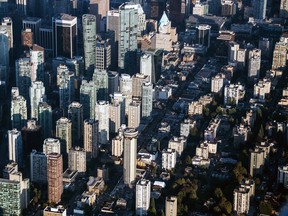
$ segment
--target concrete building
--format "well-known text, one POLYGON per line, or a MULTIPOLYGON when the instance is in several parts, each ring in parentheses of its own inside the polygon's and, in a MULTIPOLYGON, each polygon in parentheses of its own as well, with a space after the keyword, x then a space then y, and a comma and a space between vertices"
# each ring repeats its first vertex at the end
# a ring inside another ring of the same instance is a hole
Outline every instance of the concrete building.
POLYGON ((69 170, 78 171, 79 174, 85 174, 86 170, 86 153, 84 149, 82 149, 78 146, 77 146, 74 148, 70 149, 68 156, 68 166, 69 170))
POLYGON ((38 119, 38 107, 40 102, 44 102, 44 101, 46 97, 45 92, 45 88, 43 82, 39 81, 36 81, 32 82, 30 87, 29 90, 30 102, 31 114, 31 118, 34 118, 38 119))
POLYGON ((119 10, 109 10, 107 13, 107 25, 106 30, 109 31, 113 31, 115 34, 115 42, 117 42, 121 39, 119 39, 120 35, 119 33, 120 29, 119 30, 120 24, 120 15, 119 10))
POLYGON ((26 100, 23 96, 19 95, 20 96, 13 97, 11 103, 11 124, 12 128, 17 128, 15 129, 21 130, 24 125, 26 124, 27 118, 27 107, 26 100))
POLYGON ((129 104, 128 109, 128 127, 132 128, 136 128, 137 129, 139 127, 141 118, 141 103, 140 103, 137 101, 133 101, 129 104))
POLYGON ((197 127, 196 126, 196 121, 194 121, 190 119, 184 119, 184 121, 180 123, 180 136, 188 137, 191 133, 193 128, 197 127))
POLYGON ((273 44, 272 39, 267 37, 262 37, 259 39, 258 46, 258 47, 261 51, 261 59, 267 60, 272 58, 272 54, 273 44))
POLYGON ((40 102, 38 106, 38 120, 42 130, 43 138, 46 138, 51 137, 52 133, 52 107, 48 104, 45 102, 40 102))
POLYGON ((88 119, 84 120, 84 149, 87 154, 86 157, 88 162, 91 158, 96 158, 98 155, 98 149, 99 137, 98 137, 100 133, 98 128, 99 126, 99 121, 92 119, 88 119))
POLYGON ((165 216, 177 216, 177 198, 176 196, 172 196, 168 197, 168 195, 165 200, 165 216))
POLYGON ((249 174, 252 176, 254 176, 258 174, 262 174, 264 166, 265 160, 265 151, 262 149, 256 147, 255 149, 250 151, 250 169, 249 174))
POLYGON ((108 100, 108 75, 107 70, 103 70, 95 69, 94 71, 93 78, 93 82, 95 83, 97 90, 97 99, 98 101, 103 100, 108 100))
POLYGON ((37 152, 36 150, 32 150, 32 151, 30 154, 30 178, 31 182, 35 182, 40 184, 44 184, 47 183, 47 155, 41 152, 37 152))
POLYGON ((22 24, 22 29, 29 29, 27 28, 31 29, 31 32, 33 32, 33 40, 35 44, 39 44, 40 40, 39 35, 39 30, 41 26, 42 22, 41 18, 33 17, 27 17, 23 19, 22 24))
POLYGON ((109 125, 109 105, 108 101, 97 101, 95 109, 95 120, 97 120, 99 125, 98 126, 98 140, 99 144, 106 145, 109 140, 109 130, 110 132, 109 125))
POLYGON ((116 137, 112 139, 112 155, 117 157, 121 157, 123 153, 124 145, 124 137, 122 136, 116 136, 116 137))
MULTIPOLYGON (((44 48, 36 44, 32 44, 34 45, 30 48, 30 52, 29 52, 31 64, 33 65, 32 68, 32 74, 35 75, 37 81, 42 81, 44 84, 45 79, 44 64, 44 48)), ((34 81, 36 80, 31 80, 34 81)))
POLYGON ((243 187, 239 187, 239 188, 234 190, 233 195, 233 211, 234 211, 238 214, 246 214, 249 212, 250 202, 250 198, 249 189, 243 187))
POLYGON ((83 134, 83 109, 82 104, 81 104, 78 102, 73 102, 69 105, 68 110, 68 118, 71 120, 72 124, 72 142, 75 147, 80 140, 83 134))
POLYGON ((268 79, 264 78, 263 80, 259 80, 258 83, 254 84, 254 89, 253 94, 254 98, 260 99, 258 100, 261 102, 265 102, 266 95, 269 94, 270 94, 271 84, 271 83, 270 79, 268 79))
POLYGON ((89 79, 91 79, 93 75, 95 67, 96 61, 96 16, 95 16, 91 14, 84 14, 82 17, 83 37, 83 42, 85 65, 85 76, 89 79))
POLYGON ((124 150, 123 169, 123 177, 124 183, 130 186, 131 187, 135 180, 136 176, 136 170, 137 150, 137 141, 138 131, 132 128, 128 128, 124 130, 124 150))
POLYGON ((201 25, 196 26, 196 40, 197 44, 200 44, 208 48, 210 47, 210 41, 211 27, 210 25, 206 25, 200 24, 201 25))
POLYGON ((29 155, 33 149, 37 150, 38 151, 42 151, 43 137, 42 139, 41 127, 38 123, 37 125, 37 121, 33 119, 29 119, 31 120, 28 120, 26 125, 23 127, 21 131, 24 148, 24 155, 29 155))
POLYGON ((145 74, 140 74, 138 73, 132 76, 132 97, 142 97, 142 85, 147 82, 149 81, 149 77, 144 75, 145 74))
POLYGON ((226 85, 224 89, 224 104, 226 105, 233 104, 238 105, 239 101, 243 99, 245 95, 245 87, 243 85, 239 84, 228 84, 230 85, 226 85))
POLYGON ((60 118, 60 119, 56 121, 56 137, 60 140, 61 144, 61 148, 62 152, 66 152, 68 154, 70 149, 72 148, 72 122, 70 119, 63 117, 60 118))
POLYGON ((16 162, 19 166, 21 169, 23 165, 23 145, 21 131, 19 131, 16 129, 11 129, 13 130, 8 130, 7 134, 8 136, 8 144, 9 160, 12 161, 16 162))
POLYGON ((192 116, 193 115, 202 115, 203 113, 203 104, 197 101, 192 101, 188 106, 188 115, 192 116))
POLYGON ((53 32, 52 39, 53 51, 54 57, 61 56, 67 57, 68 58, 72 58, 72 57, 77 55, 77 17, 72 16, 67 14, 62 13, 57 15, 52 18, 52 28, 53 32), (65 32, 65 34, 62 33, 65 32))
POLYGON ((223 73, 219 73, 211 79, 211 92, 213 92, 219 94, 223 94, 224 85, 228 82, 227 81, 225 75, 223 73))
POLYGON ((16 77, 16 85, 19 89, 19 91, 20 95, 24 96, 24 97, 28 102, 29 100, 29 89, 31 85, 31 82, 35 80, 36 79, 36 75, 34 74, 32 74, 32 65, 30 61, 30 58, 19 58, 21 59, 17 59, 15 63, 16 77))
POLYGON ((62 206, 53 207, 47 206, 43 211, 43 216, 67 216, 67 212, 65 208, 62 206))
POLYGON ((222 0, 221 3, 221 16, 225 16, 230 17, 236 14, 236 3, 232 0, 222 0))
POLYGON ((280 11, 279 16, 283 18, 287 18, 288 16, 288 4, 287 0, 281 0, 280 5, 280 11))
POLYGON ((111 64, 111 45, 109 40, 97 40, 96 43, 96 61, 95 68, 101 70, 105 70, 109 68, 110 68, 111 64))
POLYGON ((151 187, 151 183, 149 180, 141 179, 136 184, 136 215, 139 216, 143 216, 148 214, 148 212, 147 212, 150 206, 150 199, 151 187))
POLYGON ((174 136, 169 140, 168 147, 170 149, 174 149, 177 153, 177 157, 181 156, 181 155, 183 151, 186 147, 187 143, 187 139, 184 137, 182 136, 178 137, 174 136))
POLYGON ((131 88, 132 90, 132 77, 128 74, 121 74, 119 81, 119 90, 121 94, 122 94, 125 99, 125 114, 128 115, 128 107, 129 105, 132 101, 132 93, 131 88))
POLYGON ((47 171, 48 183, 48 200, 51 204, 51 202, 58 203, 61 201, 61 196, 63 192, 63 163, 62 154, 52 153, 48 155, 47 171))
POLYGON ((142 88, 142 103, 141 101, 142 109, 142 118, 147 118, 151 116, 153 108, 153 86, 151 82, 145 82, 147 83, 143 83, 142 88))
POLYGON ((236 146, 236 148, 241 146, 242 145, 248 140, 248 136, 251 131, 251 128, 248 126, 246 126, 242 124, 235 126, 233 130, 234 146, 235 148, 236 146))
MULTIPOLYGON (((274 49, 273 54, 272 69, 281 69, 285 67, 286 66, 287 54, 287 44, 283 41, 280 40, 280 42, 277 42, 274 49)), ((287 14, 288 16, 288 11, 287 14)), ((287 7, 288 9, 288 6, 287 7)))
POLYGON ((261 50, 259 49, 254 49, 249 51, 248 64, 248 77, 254 79, 259 79, 260 74, 261 58, 261 50))
POLYGON ((141 56, 140 61, 140 73, 146 76, 148 76, 150 82, 156 83, 155 82, 155 78, 154 61, 153 56, 154 55, 145 53, 141 56))
POLYGON ((207 15, 209 10, 209 5, 205 2, 196 1, 196 4, 194 5, 192 14, 195 15, 204 16, 202 15, 207 15))
POLYGON ((47 155, 51 153, 56 153, 61 154, 61 147, 60 140, 58 139, 52 138, 48 138, 44 140, 43 145, 43 152, 46 156, 47 155))
POLYGON ((279 184, 283 184, 283 185, 287 190, 288 186, 288 167, 287 165, 285 166, 279 166, 278 168, 277 179, 277 183, 279 184))
POLYGON ((90 0, 90 5, 89 10, 90 8, 90 13, 96 16, 97 16, 97 18, 101 20, 102 18, 106 17, 107 12, 109 11, 110 5, 110 1, 104 0, 90 0))
POLYGON ((115 102, 116 103, 109 104, 109 132, 112 133, 117 133, 119 128, 120 128, 121 122, 121 105, 119 103, 115 102))
POLYGON ((162 152, 162 169, 168 170, 170 171, 174 168, 176 164, 177 154, 175 150, 176 149, 171 149, 167 148, 169 149, 164 149, 162 152))
POLYGON ((95 106, 97 99, 97 88, 94 82, 92 81, 82 80, 82 83, 80 87, 80 103, 82 104, 83 108, 83 119, 94 119, 95 117, 95 106))

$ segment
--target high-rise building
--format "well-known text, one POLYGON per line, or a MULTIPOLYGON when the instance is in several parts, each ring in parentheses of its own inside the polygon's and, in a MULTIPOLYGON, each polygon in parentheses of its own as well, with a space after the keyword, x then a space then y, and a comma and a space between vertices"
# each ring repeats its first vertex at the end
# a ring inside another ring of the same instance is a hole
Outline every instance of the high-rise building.
POLYGON ((35 80, 36 78, 34 74, 32 74, 32 65, 30 61, 30 58, 19 58, 21 59, 17 59, 15 63, 16 77, 16 85, 19 89, 20 95, 24 96, 24 97, 28 102, 29 100, 29 89, 31 85, 31 82, 35 80))
POLYGON ((261 59, 263 59, 267 60, 271 58, 272 54, 272 40, 271 38, 261 37, 258 42, 258 47, 261 51, 261 59))
POLYGON ((40 125, 41 125, 43 137, 46 138, 51 137, 52 133, 52 108, 48 103, 44 102, 40 102, 38 106, 38 120, 40 125))
POLYGON ((173 196, 169 197, 166 197, 165 202, 165 216, 177 216, 177 197, 173 196))
POLYGON ((211 92, 213 92, 219 94, 223 94, 223 92, 224 84, 226 83, 226 79, 224 74, 223 73, 219 73, 214 77, 212 77, 211 82, 211 92))
POLYGON ((9 49, 13 48, 14 43, 13 36, 13 23, 12 18, 8 17, 4 17, 2 20, 1 25, 2 28, 5 28, 8 34, 8 37, 9 49))
POLYGON ((287 190, 288 186, 288 166, 286 165, 284 166, 279 166, 278 168, 277 179, 277 183, 279 184, 283 184, 283 185, 287 190))
POLYGON ((119 74, 115 71, 108 71, 108 95, 115 93, 113 92, 118 92, 119 90, 119 74))
POLYGON ((20 96, 13 97, 11 103, 11 124, 12 128, 17 128, 15 129, 21 130, 24 125, 26 124, 27 118, 27 104, 25 99, 23 96, 19 95, 20 96))
POLYGON ((0 26, 0 43, 2 51, 1 50, 0 59, 0 65, 7 67, 8 70, 9 64, 9 49, 10 51, 9 44, 9 36, 8 32, 5 27, 0 26))
POLYGON ((165 148, 162 152, 162 169, 168 170, 172 170, 175 166, 176 164, 177 154, 175 150, 176 149, 169 149, 168 147, 167 151, 165 148))
POLYGON ((37 44, 39 44, 40 40, 39 42, 39 30, 41 26, 42 21, 41 18, 33 17, 27 17, 23 19, 22 24, 22 28, 25 29, 31 29, 31 31, 33 34, 33 41, 37 44))
POLYGON ((266 18, 266 14, 267 0, 253 0, 253 4, 252 2, 253 8, 253 15, 255 19, 264 19, 266 18))
POLYGON ((109 140, 109 103, 106 101, 99 101, 96 103, 95 112, 95 119, 98 120, 99 125, 98 128, 98 138, 99 144, 104 144, 105 146, 109 140))
POLYGON ((153 106, 153 86, 151 82, 147 82, 142 85, 142 117, 150 117, 152 112, 153 106))
POLYGON ((30 178, 31 182, 35 182, 40 184, 44 184, 47 183, 47 155, 41 152, 37 152, 36 150, 32 150, 32 151, 30 154, 30 178))
POLYGON ((84 49, 85 69, 85 75, 90 79, 91 79, 94 72, 96 60, 96 16, 95 16, 91 14, 84 14, 82 17, 83 36, 83 40, 84 46, 83 44, 84 49))
POLYGON ((249 211, 250 202, 250 198, 249 189, 245 187, 239 187, 239 188, 234 190, 233 193, 233 210, 239 214, 247 214, 249 211))
POLYGON ((72 122, 70 119, 63 117, 56 122, 56 136, 59 140, 60 138, 62 152, 66 152, 68 154, 70 149, 72 148, 72 122))
POLYGON ((47 171, 48 183, 48 201, 51 203, 56 203, 60 202, 62 193, 63 193, 63 163, 62 154, 52 153, 48 155, 47 171))
POLYGON ((123 136, 116 136, 116 137, 112 139, 112 155, 117 157, 121 157, 123 153, 123 148, 124 148, 123 144, 124 140, 123 136))
POLYGON ((283 18, 287 18, 288 16, 288 1, 286 0, 281 0, 280 5, 280 11, 279 16, 283 18))
POLYGON ((92 158, 96 158, 98 155, 98 129, 99 125, 98 124, 99 122, 93 119, 88 119, 84 120, 84 147, 86 153, 87 153, 86 157, 88 161, 89 160, 92 158))
POLYGON ((101 70, 95 69, 93 76, 93 80, 96 86, 97 90, 97 100, 108 100, 108 75, 107 70, 101 70))
POLYGON ((235 4, 234 0, 222 0, 221 3, 221 16, 225 16, 229 17, 235 15, 236 13, 236 2, 235 4))
POLYGON ((228 45, 228 63, 232 63, 237 62, 237 57, 239 48, 239 44, 237 42, 231 41, 230 41, 228 45))
POLYGON ((62 205, 60 206, 55 207, 57 208, 48 206, 43 210, 43 216, 66 216, 67 214, 67 212, 65 208, 62 205))
POLYGON ((137 150, 137 140, 138 132, 136 129, 132 128, 128 128, 124 130, 124 152, 123 171, 123 177, 124 183, 130 186, 131 186, 134 181, 135 181, 136 175, 136 170, 137 150))
POLYGON ((95 117, 95 106, 97 99, 97 89, 96 84, 92 81, 88 82, 87 80, 82 80, 82 83, 80 89, 80 103, 82 104, 83 108, 83 119, 90 119, 88 118, 94 119, 95 117))
MULTIPOLYGON (((285 42, 284 41, 280 41, 275 44, 274 53, 273 51, 273 56, 272 69, 281 69, 285 67, 286 66, 287 54, 287 46, 285 42)), ((288 6, 287 4, 287 8, 288 10, 288 6)), ((287 14, 288 16, 288 11, 287 14)), ((287 2, 288 4, 288 1, 287 2)))
MULTIPOLYGON (((153 83, 153 84, 157 82, 157 81, 160 77, 161 73, 161 69, 163 56, 163 49, 149 49, 144 51, 145 54, 153 56, 152 57, 152 72, 150 78, 151 80, 149 81, 153 83)), ((140 72, 146 74, 146 72, 143 72, 141 69, 140 72)), ((149 72, 149 68, 144 69, 147 71, 148 70, 149 72)), ((147 60, 148 64, 149 66, 149 60, 147 60)), ((140 64, 140 70, 141 68, 141 62, 140 64)), ((142 62, 145 63, 146 61, 142 62)), ((144 67, 143 65, 142 67, 144 67)))
POLYGON ((39 103, 44 101, 46 96, 45 95, 45 88, 43 82, 39 81, 35 81, 33 82, 32 82, 30 87, 29 90, 30 102, 31 114, 31 118, 39 119, 38 118, 38 109, 39 103))
POLYGON ((111 64, 111 48, 110 41, 108 40, 97 40, 96 45, 96 61, 95 68, 100 70, 104 70, 109 68, 111 64))
POLYGON ((144 83, 148 82, 150 78, 147 76, 146 75, 137 73, 132 76, 132 97, 142 97, 142 86, 144 83))
POLYGON ((173 22, 178 24, 182 22, 185 16, 186 12, 186 0, 171 0, 170 3, 169 10, 170 8, 170 14, 169 14, 173 22))
POLYGON ((53 30, 51 26, 42 26, 39 30, 39 45, 45 49, 45 51, 52 53, 53 51, 53 42, 52 38, 53 34, 53 30))
POLYGON ((117 133, 119 128, 120 128, 121 122, 121 107, 120 103, 111 103, 109 106, 109 129, 110 133, 117 133))
POLYGON ((210 47, 210 35, 211 27, 212 26, 208 25, 201 24, 196 27, 196 37, 197 43, 205 46, 208 48, 210 47))
POLYGON ((74 146, 79 142, 83 134, 83 109, 82 104, 81 104, 78 102, 73 102, 69 105, 68 110, 68 118, 71 120, 72 124, 72 142, 74 146))
POLYGON ((121 74, 119 81, 119 90, 122 94, 125 99, 125 113, 127 116, 128 112, 128 107, 129 105, 132 101, 132 90, 131 92, 132 86, 132 79, 130 75, 126 74, 121 74))
POLYGON ((78 146, 77 146, 74 148, 70 149, 68 156, 68 166, 70 170, 76 170, 81 174, 85 174, 86 170, 86 153, 84 149, 82 149, 78 146))
POLYGON ((16 0, 16 5, 17 9, 23 16, 27 16, 27 0, 16 0))
POLYGON ((45 79, 44 68, 44 48, 34 43, 31 49, 29 55, 30 53, 30 60, 33 66, 32 69, 32 74, 35 74, 35 76, 38 81, 42 81, 44 84, 45 79))
POLYGON ((124 96, 119 92, 115 92, 110 95, 111 101, 112 104, 116 104, 119 103, 120 105, 120 110, 121 114, 119 115, 121 115, 120 120, 122 126, 123 123, 124 125, 126 121, 125 118, 126 118, 125 113, 125 100, 126 102, 125 96, 124 96))
POLYGON ((120 39, 119 37, 118 59, 118 66, 120 70, 124 70, 131 74, 137 68, 133 67, 130 67, 136 60, 137 41, 138 23, 138 12, 137 5, 129 3, 123 3, 119 8, 119 16, 120 22, 119 20, 120 26, 119 31, 120 39))
POLYGON ((14 130, 8 130, 8 142, 9 160, 11 161, 15 161, 18 165, 20 167, 24 166, 23 165, 23 146, 21 132, 16 129, 12 129, 14 130))
POLYGON ((132 128, 136 128, 137 129, 139 127, 141 118, 141 103, 140 103, 137 101, 133 101, 129 104, 128 109, 128 127, 132 128))
POLYGON ((265 151, 259 148, 255 148, 255 149, 250 151, 250 169, 249 174, 252 176, 254 176, 258 174, 262 174, 264 166, 265 160, 265 151))
POLYGON ((98 19, 103 19, 101 18, 106 17, 106 15, 110 7, 110 1, 108 0, 90 0, 90 5, 89 10, 90 8, 90 13, 96 16, 97 16, 98 19))
POLYGON ((149 180, 141 179, 136 184, 136 215, 138 216, 142 216, 147 215, 147 212, 149 208, 150 204, 151 183, 149 180))
POLYGON ((261 50, 259 49, 254 49, 249 52, 248 69, 248 77, 250 78, 254 78, 259 79, 260 74, 261 58, 261 50))
POLYGON ((61 147, 60 140, 58 139, 52 138, 48 138, 44 140, 43 145, 43 152, 46 156, 47 155, 51 153, 54 153, 61 154, 61 147))
POLYGON ((238 105, 239 100, 243 99, 245 94, 245 87, 243 85, 239 84, 229 84, 224 87, 224 104, 233 104, 238 105))
POLYGON ((145 53, 141 56, 140 63, 140 73, 145 75, 149 77, 149 81, 152 82, 154 81, 155 83, 155 75, 154 66, 153 55, 149 54, 145 54, 145 53), (152 79, 154 75, 154 79, 152 81, 152 79))
POLYGON ((52 18, 52 25, 53 33, 52 37, 53 43, 53 47, 54 57, 61 56, 68 57, 66 58, 71 58, 77 54, 77 18, 73 16, 66 14, 58 14, 52 18))

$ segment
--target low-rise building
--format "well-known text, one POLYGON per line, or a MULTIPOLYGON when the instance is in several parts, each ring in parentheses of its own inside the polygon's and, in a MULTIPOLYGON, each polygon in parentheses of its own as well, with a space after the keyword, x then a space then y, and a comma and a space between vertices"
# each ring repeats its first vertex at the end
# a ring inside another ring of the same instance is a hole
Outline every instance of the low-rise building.
POLYGON ((105 183, 103 179, 104 178, 99 177, 95 177, 91 176, 90 175, 89 180, 87 183, 87 188, 89 192, 95 192, 97 196, 98 195, 100 194, 104 191, 105 183))

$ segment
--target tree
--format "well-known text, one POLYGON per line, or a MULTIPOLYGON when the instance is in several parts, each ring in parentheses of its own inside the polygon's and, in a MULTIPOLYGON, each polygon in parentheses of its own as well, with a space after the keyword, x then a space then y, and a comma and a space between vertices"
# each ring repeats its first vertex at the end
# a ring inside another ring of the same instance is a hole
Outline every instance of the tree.
POLYGON ((187 165, 191 165, 192 161, 191 157, 188 155, 187 155, 185 159, 186 166, 187 165))
POLYGON ((262 123, 258 132, 257 136, 259 139, 263 139, 264 135, 265 135, 264 132, 263 126, 262 123))
POLYGON ((217 114, 222 114, 222 110, 221 106, 218 106, 215 111, 217 114))
POLYGON ((214 194, 215 198, 219 200, 219 199, 223 197, 223 193, 221 189, 220 188, 216 188, 214 191, 214 194))
POLYGON ((155 202, 154 198, 151 198, 150 206, 147 213, 148 213, 149 216, 156 216, 157 214, 156 207, 155 206, 155 202))
POLYGON ((222 197, 220 202, 219 205, 219 206, 224 213, 227 214, 231 214, 232 210, 232 206, 231 202, 230 202, 224 197, 222 197))
POLYGON ((272 210, 273 210, 272 206, 270 202, 261 201, 259 205, 259 208, 260 214, 270 215, 272 214, 272 210))

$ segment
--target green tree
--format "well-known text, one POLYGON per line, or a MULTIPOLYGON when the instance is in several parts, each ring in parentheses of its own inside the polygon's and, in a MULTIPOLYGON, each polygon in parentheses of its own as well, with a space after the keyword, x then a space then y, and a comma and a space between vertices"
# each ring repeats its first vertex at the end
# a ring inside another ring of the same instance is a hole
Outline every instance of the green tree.
POLYGON ((218 106, 215 111, 217 114, 222 114, 222 110, 221 106, 218 106))
POLYGON ((272 214, 272 210, 273 210, 272 206, 270 202, 261 201, 259 205, 259 208, 260 214, 270 215, 272 214))
POLYGON ((232 210, 232 206, 231 202, 230 202, 224 197, 222 197, 220 203, 219 201, 219 206, 224 213, 227 214, 231 214, 232 210))
POLYGON ((149 216, 157 216, 157 210, 156 212, 155 202, 154 198, 152 198, 151 197, 150 206, 147 213, 148 213, 149 216))
POLYGON ((223 193, 221 189, 220 188, 216 188, 214 191, 214 197, 219 200, 219 199, 223 197, 223 193))
POLYGON ((187 165, 191 165, 192 161, 191 157, 188 155, 187 155, 185 159, 186 166, 187 165))
POLYGON ((257 137, 262 140, 265 134, 264 133, 263 125, 261 124, 260 128, 258 132, 257 137))

